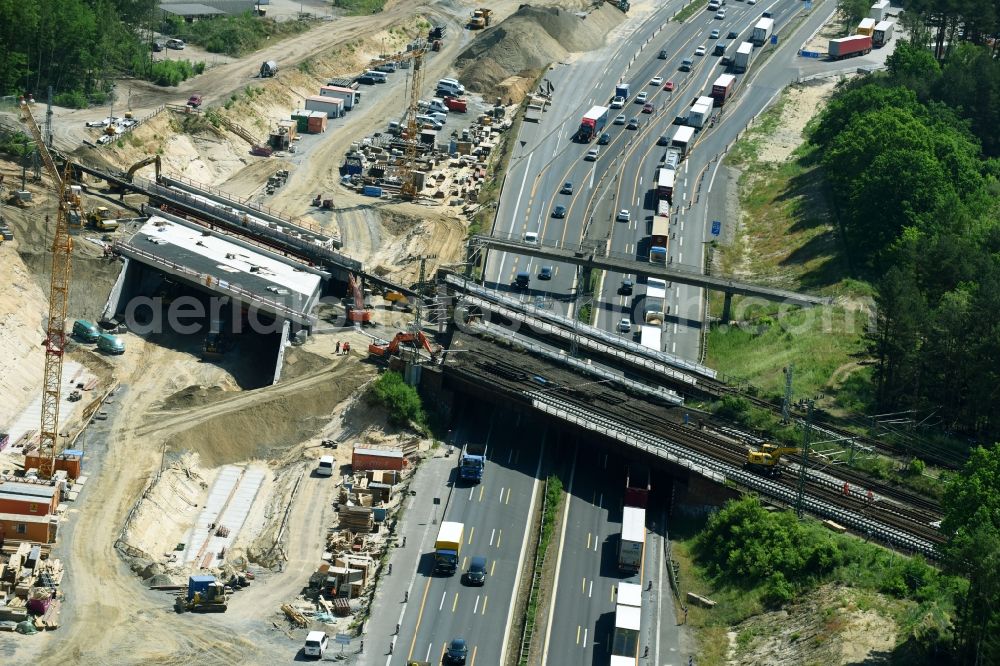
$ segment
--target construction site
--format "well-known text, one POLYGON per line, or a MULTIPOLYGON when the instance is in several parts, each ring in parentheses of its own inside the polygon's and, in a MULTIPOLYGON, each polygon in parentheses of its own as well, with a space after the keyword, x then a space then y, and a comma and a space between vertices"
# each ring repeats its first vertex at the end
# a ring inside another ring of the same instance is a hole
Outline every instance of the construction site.
POLYGON ((382 13, 336 20, 241 61, 220 63, 173 91, 132 81, 126 111, 61 109, 27 95, 0 108, 4 131, 23 133, 35 149, 27 162, 0 159, 0 265, 3 368, 0 384, 8 398, 0 408, 0 630, 37 635, 5 646, 10 659, 44 654, 47 660, 184 663, 195 658, 220 663, 279 658, 311 628, 355 634, 370 605, 414 470, 424 458, 445 455, 435 442, 388 423, 385 412, 362 397, 381 367, 405 352, 431 361, 441 349, 413 330, 423 291, 437 268, 464 262, 466 233, 475 215, 489 212, 502 176, 502 160, 521 100, 538 88, 547 64, 600 44, 624 16, 614 5, 563 2, 558 10, 499 2, 487 10, 390 1, 382 13), (452 75, 469 87, 441 97, 434 83, 452 75), (211 622, 191 620, 184 611, 224 612, 211 622), (395 85, 365 83, 368 71, 381 72, 395 85), (450 113, 441 124, 429 116, 443 102, 450 113), (156 634, 125 631, 138 618, 156 634), (176 317, 185 307, 194 313, 187 327, 176 317), (520 56, 514 44, 532 44, 520 56))

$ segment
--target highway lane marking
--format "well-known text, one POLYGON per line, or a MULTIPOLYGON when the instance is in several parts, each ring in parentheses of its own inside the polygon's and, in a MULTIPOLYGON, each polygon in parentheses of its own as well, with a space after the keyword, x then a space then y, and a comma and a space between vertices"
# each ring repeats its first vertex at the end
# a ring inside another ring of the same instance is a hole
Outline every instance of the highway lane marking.
POLYGON ((583 577, 581 583, 581 593, 584 594, 586 593, 586 577, 583 577))
POLYGON ((480 486, 480 492, 478 501, 482 502, 484 495, 484 486, 480 486))
POLYGON ((501 504, 503 501, 504 487, 501 487, 500 491, 499 492, 499 497, 498 499, 501 504))
POLYGON ((587 539, 587 543, 586 547, 589 551, 591 545, 592 533, 588 532, 587 539))
POLYGON ((462 562, 461 569, 465 569, 467 564, 468 558, 467 556, 463 556, 463 560, 462 562))
POLYGON ((408 654, 408 658, 411 657, 414 649, 416 640, 419 630, 426 601, 428 594, 431 581, 432 580, 428 579, 425 586, 425 590, 423 594, 418 612, 418 616, 413 636, 408 654))
POLYGON ((593 584, 593 580, 591 580, 589 584, 588 590, 587 594, 588 598, 592 598, 593 584))
POLYGON ((487 606, 488 598, 488 594, 483 600, 483 605, 481 615, 485 616, 487 606))
POLYGON ((495 535, 496 529, 494 528, 491 532, 490 538, 488 544, 488 545, 492 546, 495 535))
POLYGON ((454 598, 452 610, 453 614, 456 611, 459 594, 460 593, 456 592, 454 598))
POLYGON ((493 560, 491 565, 490 572, 490 573, 491 578, 494 574, 494 572, 496 564, 496 560, 493 560))
POLYGON ((678 256, 678 261, 679 263, 683 263, 683 255, 681 252, 678 256))
POLYGON ((596 551, 597 553, 600 540, 599 542, 599 535, 595 535, 594 548, 595 553, 596 551))
POLYGON ((582 647, 585 648, 587 647, 587 641, 589 628, 584 628, 583 635, 583 640, 582 647))
MULTIPOLYGON (((673 341, 672 346, 672 353, 676 353, 676 341, 673 341)), ((675 332, 676 334, 676 331, 675 332)))
POLYGON ((509 501, 511 492, 511 490, 509 487, 506 494, 506 498, 504 502, 505 505, 509 505, 509 501))
POLYGON ((446 599, 446 597, 447 591, 443 591, 442 594, 441 600, 439 606, 439 612, 443 610, 443 605, 446 599))
POLYGON ((579 646, 582 628, 579 624, 577 630, 576 642, 579 646))
POLYGON ((475 526, 473 526, 470 530, 470 531, 467 543, 469 546, 472 543, 475 530, 475 526))
POLYGON ((498 550, 501 547, 502 529, 498 532, 496 548, 497 546, 498 550))
POLYGON ((469 495, 468 500, 471 501, 473 500, 473 496, 475 488, 473 487, 471 487, 469 491, 469 495))
POLYGON ((477 646, 473 646, 471 661, 470 666, 474 666, 476 658, 477 650, 477 646))

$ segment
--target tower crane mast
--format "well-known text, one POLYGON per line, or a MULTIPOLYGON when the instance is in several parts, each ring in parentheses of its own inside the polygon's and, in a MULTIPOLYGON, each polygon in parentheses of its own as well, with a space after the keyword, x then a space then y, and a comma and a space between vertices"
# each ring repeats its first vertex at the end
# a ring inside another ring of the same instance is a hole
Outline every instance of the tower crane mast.
POLYGON ((399 171, 401 183, 401 196, 405 199, 413 199, 418 195, 414 174, 419 138, 419 126, 415 117, 419 114, 419 102, 423 81, 424 71, 423 67, 424 57, 427 52, 427 43, 421 39, 412 44, 408 51, 395 56, 382 58, 372 63, 372 67, 390 62, 408 60, 412 63, 409 92, 406 110, 406 142, 403 161, 399 171))
MULTIPOLYGON (((42 478, 51 478, 54 472, 55 458, 59 451, 59 406, 61 395, 63 360, 66 344, 65 322, 68 314, 68 302, 71 274, 72 239, 69 232, 69 219, 72 212, 82 219, 82 212, 79 197, 66 187, 70 177, 70 164, 67 160, 64 174, 60 174, 44 142, 40 131, 32 116, 27 103, 23 99, 20 104, 21 115, 35 140, 41 158, 58 194, 58 210, 56 216, 52 248, 52 263, 49 294, 49 309, 46 321, 45 356, 40 435, 39 474, 42 478)), ((46 216, 46 226, 50 220, 46 216)))

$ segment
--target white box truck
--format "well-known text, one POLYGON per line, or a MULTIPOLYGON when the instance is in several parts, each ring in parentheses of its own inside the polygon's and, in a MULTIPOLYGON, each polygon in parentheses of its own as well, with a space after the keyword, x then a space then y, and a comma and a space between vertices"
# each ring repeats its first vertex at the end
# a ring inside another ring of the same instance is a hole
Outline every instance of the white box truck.
POLYGON ((889 0, 880 0, 871 6, 869 17, 877 21, 884 21, 887 15, 890 5, 889 0))
POLYGON ((757 46, 762 46, 767 43, 768 40, 773 32, 774 22, 773 18, 761 18, 755 25, 752 32, 752 43, 757 46))
POLYGON ((874 31, 872 35, 872 45, 876 48, 880 48, 888 44, 892 37, 894 28, 894 24, 889 21, 881 21, 875 25, 874 31))
POLYGON ((642 566, 645 537, 645 509, 625 506, 623 512, 623 518, 621 538, 619 546, 618 563, 619 569, 631 572, 638 572, 642 566))
POLYGON ((736 73, 742 73, 748 71, 753 49, 753 44, 750 42, 742 42, 736 52, 733 63, 733 68, 736 73))

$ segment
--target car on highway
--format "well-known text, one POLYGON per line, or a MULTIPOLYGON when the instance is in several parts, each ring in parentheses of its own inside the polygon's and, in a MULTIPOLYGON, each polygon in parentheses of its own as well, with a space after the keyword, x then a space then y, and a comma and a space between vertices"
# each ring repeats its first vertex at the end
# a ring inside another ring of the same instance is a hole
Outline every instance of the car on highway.
POLYGON ((635 99, 635 103, 645 103, 648 98, 648 91, 642 91, 637 94, 635 99))
POLYGON ((679 66, 679 70, 685 72, 689 72, 693 66, 693 62, 692 58, 684 58, 679 66))
MULTIPOLYGON (((487 562, 486 558, 482 556, 475 556, 470 559, 468 568, 464 575, 464 580, 467 585, 474 586, 483 586, 486 580, 487 570, 486 566, 487 562)), ((543 277, 544 272, 547 270, 551 271, 551 268, 543 268, 539 275, 539 279, 551 279, 551 272, 548 277, 543 277)))
POLYGON ((649 85, 655 86, 659 86, 663 84, 664 80, 663 77, 659 76, 654 76, 650 81, 649 85))
POLYGON ((668 58, 668 52, 664 49, 659 52, 658 59, 664 60, 668 58))
POLYGON ((538 236, 537 232, 526 232, 523 237, 523 240, 525 243, 536 244, 538 243, 538 236))
POLYGON ((633 292, 633 281, 628 278, 622 278, 620 286, 618 289, 618 293, 621 295, 631 295, 633 292))
POLYGON ((651 114, 654 112, 654 108, 652 104, 647 103, 643 107, 641 112, 645 114, 651 114))
POLYGON ((669 146, 671 139, 670 135, 664 134, 659 137, 657 141, 657 145, 662 146, 669 146))
POLYGON ((605 145, 609 143, 611 139, 610 134, 604 132, 597 141, 598 145, 605 145))
POLYGON ((627 129, 632 130, 636 130, 640 127, 640 122, 638 117, 634 117, 628 121, 627 129))
POLYGON ((739 37, 739 35, 738 31, 730 31, 727 36, 728 39, 735 39, 739 37))
POLYGON ((552 266, 542 266, 538 274, 538 279, 543 280, 551 280, 553 276, 554 271, 552 266))
POLYGON ((616 216, 616 220, 622 222, 630 222, 630 211, 626 209, 621 209, 616 216))
POLYGON ((631 332, 632 324, 631 320, 628 318, 622 318, 617 325, 617 330, 621 333, 627 333, 631 332))
POLYGON ((515 278, 511 286, 517 290, 528 290, 530 283, 530 275, 528 271, 520 271, 516 273, 515 278))
POLYGON ((672 91, 675 89, 675 85, 673 81, 666 81, 663 87, 664 91, 672 91))
POLYGON ((755 5, 757 1, 758 0, 748 0, 748 4, 751 5, 755 5))
POLYGON ((726 12, 724 8, 718 11, 715 15, 715 19, 720 20, 724 20, 726 16, 726 12))
POLYGON ((696 47, 695 54, 695 56, 704 56, 706 52, 706 47, 703 45, 696 47))
POLYGON ((596 148, 591 148, 586 154, 584 159, 587 161, 597 161, 599 154, 599 150, 596 148))
POLYGON ((566 194, 570 195, 573 194, 573 183, 567 180, 563 185, 560 191, 561 194, 566 194))
POLYGON ((626 116, 623 114, 619 114, 615 119, 613 123, 613 124, 618 125, 624 125, 626 122, 626 116))
POLYGON ((552 217, 561 219, 565 218, 567 211, 566 207, 562 205, 558 205, 553 208, 552 213, 552 217))
POLYGON ((454 638, 448 645, 441 663, 451 666, 464 666, 466 663, 468 652, 466 641, 462 638, 454 638))
POLYGON ((720 30, 716 29, 713 29, 710 34, 710 39, 719 39, 720 35, 720 30))
POLYGON ((623 108, 625 103, 625 98, 620 96, 615 96, 612 100, 610 107, 614 109, 623 108))

